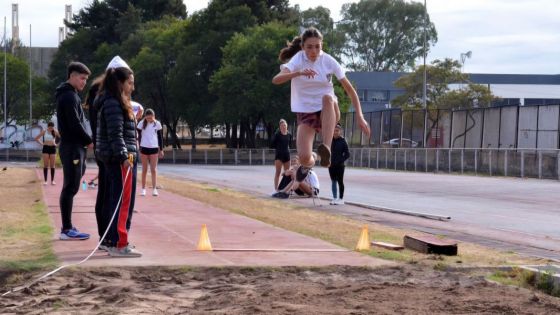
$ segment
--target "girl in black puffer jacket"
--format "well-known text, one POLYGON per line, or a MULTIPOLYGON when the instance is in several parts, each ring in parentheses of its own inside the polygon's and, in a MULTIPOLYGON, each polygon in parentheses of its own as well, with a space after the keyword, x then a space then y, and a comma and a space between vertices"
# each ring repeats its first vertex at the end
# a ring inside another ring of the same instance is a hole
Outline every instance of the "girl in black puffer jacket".
POLYGON ((110 256, 139 257, 142 255, 128 244, 128 232, 130 228, 130 222, 133 211, 135 192, 134 186, 135 178, 135 162, 137 158, 137 144, 135 118, 132 109, 129 98, 134 88, 134 78, 132 70, 123 62, 124 66, 113 68, 108 68, 98 96, 95 101, 96 108, 98 108, 98 119, 96 137, 96 157, 103 163, 105 170, 105 187, 102 200, 102 222, 97 223, 101 226, 108 226, 109 222, 115 211, 116 213, 103 244, 110 256), (122 203, 118 202, 122 193, 122 203))

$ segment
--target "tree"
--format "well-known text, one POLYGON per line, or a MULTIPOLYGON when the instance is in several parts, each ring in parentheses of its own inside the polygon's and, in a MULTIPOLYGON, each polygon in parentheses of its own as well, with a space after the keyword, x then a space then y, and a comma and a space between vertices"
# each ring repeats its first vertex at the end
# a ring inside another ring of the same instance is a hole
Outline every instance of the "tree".
MULTIPOLYGON (((159 20, 166 16, 170 16, 181 19, 186 18, 186 6, 179 0, 93 0, 89 6, 85 7, 73 16, 73 22, 67 24, 73 34, 61 44, 54 58, 49 71, 49 77, 52 89, 60 82, 66 80, 66 65, 72 61, 80 61, 84 63, 96 74, 101 74, 109 61, 118 52, 119 45, 131 35, 135 33, 143 23, 155 20, 159 20), (111 55, 107 58, 109 51, 111 55)), ((125 59, 132 56, 123 56, 125 59)))
POLYGON ((343 50, 343 54, 349 60, 348 67, 356 71, 402 71, 413 68, 416 59, 423 55, 424 28, 426 35, 426 50, 437 41, 437 34, 434 24, 430 22, 428 15, 423 4, 415 2, 408 3, 403 0, 362 0, 357 3, 347 3, 342 6, 342 20, 337 27, 346 35, 346 41, 343 50))
MULTIPOLYGON (((427 86, 426 87, 426 99, 427 109, 467 109, 479 107, 488 107, 495 98, 486 86, 468 82, 468 75, 461 73, 461 64, 457 61, 448 58, 444 60, 434 60, 431 65, 426 67, 427 86), (456 89, 452 89, 450 85, 467 82, 466 88, 456 89)), ((422 108, 423 82, 423 78, 424 66, 420 66, 414 72, 400 78, 395 82, 395 86, 404 89, 404 94, 397 97, 391 102, 391 106, 402 107, 409 107, 422 108)), ((429 138, 431 132, 440 119, 441 114, 439 110, 427 110, 428 118, 432 123, 425 140, 429 138)), ((477 124, 469 110, 469 115, 472 125, 467 128, 465 132, 473 128, 477 124)))
POLYGON ((278 52, 285 44, 286 39, 293 37, 296 33, 296 29, 287 27, 276 22, 272 22, 264 25, 250 28, 243 33, 236 34, 223 48, 224 55, 220 69, 211 78, 209 90, 218 97, 217 107, 215 113, 225 121, 241 123, 242 130, 246 130, 246 146, 255 147, 256 126, 260 123, 267 125, 271 122, 290 115, 289 98, 289 86, 285 85, 280 88, 271 84, 270 80, 279 70, 278 52))
MULTIPOLYGON (((171 93, 170 84, 172 80, 171 71, 176 66, 178 53, 181 49, 180 45, 176 40, 180 35, 183 28, 188 22, 174 19, 166 19, 146 24, 141 31, 137 32, 131 40, 134 44, 141 43, 139 52, 128 51, 135 56, 130 59, 130 65, 134 71, 137 95, 137 100, 154 109, 171 136, 173 146, 181 148, 176 134, 177 126, 180 119, 180 102, 175 101, 178 97, 173 93, 171 93)), ((125 45, 125 47, 137 47, 134 45, 125 45)))
POLYGON ((329 9, 321 6, 315 8, 311 8, 300 13, 301 24, 304 28, 313 27, 317 28, 322 33, 323 37, 324 49, 332 55, 336 57, 340 58, 342 54, 342 50, 345 40, 345 36, 339 29, 335 28, 335 23, 331 17, 331 13, 329 9))
MULTIPOLYGON (((11 124, 16 121, 19 123, 29 123, 29 66, 24 60, 7 53, 7 80, 6 107, 7 125, 11 124)), ((36 76, 32 76, 32 100, 33 118, 38 119, 47 118, 54 112, 54 106, 52 106, 52 93, 48 93, 45 79, 36 76)), ((0 73, 4 74, 4 53, 0 53, 0 73)), ((0 116, 3 121, 4 115, 4 104, 1 105, 0 112, 0 116)), ((3 104, 4 96, 3 87, 0 94, 0 100, 3 104)), ((4 76, 0 75, 0 86, 4 86, 4 76)))

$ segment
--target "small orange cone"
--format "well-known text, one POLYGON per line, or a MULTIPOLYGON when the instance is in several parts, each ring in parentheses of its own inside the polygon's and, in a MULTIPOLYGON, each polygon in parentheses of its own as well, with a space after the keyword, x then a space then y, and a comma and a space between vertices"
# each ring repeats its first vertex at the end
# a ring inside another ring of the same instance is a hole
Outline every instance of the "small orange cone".
POLYGON ((358 251, 365 250, 370 250, 370 246, 371 246, 369 239, 368 226, 366 225, 365 224, 362 228, 361 234, 357 244, 356 246, 356 250, 358 251))
POLYGON ((203 224, 202 227, 199 240, 198 242, 197 249, 199 251, 212 251, 212 248, 208 234, 206 224, 203 224))

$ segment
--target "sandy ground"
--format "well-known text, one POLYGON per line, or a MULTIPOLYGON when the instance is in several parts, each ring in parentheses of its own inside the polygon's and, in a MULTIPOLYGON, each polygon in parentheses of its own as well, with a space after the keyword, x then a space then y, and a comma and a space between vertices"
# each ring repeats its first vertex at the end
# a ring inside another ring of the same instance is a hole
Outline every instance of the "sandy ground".
MULTIPOLYGON (((487 283, 482 276, 471 276, 458 272, 443 272, 416 265, 407 266, 374 269, 335 266, 323 268, 175 268, 153 267, 120 268, 112 267, 65 270, 50 279, 35 286, 0 299, 0 314, 247 314, 556 314, 560 313, 560 299, 522 289, 487 283)), ((0 289, 6 291, 5 274, 0 276, 0 289)))

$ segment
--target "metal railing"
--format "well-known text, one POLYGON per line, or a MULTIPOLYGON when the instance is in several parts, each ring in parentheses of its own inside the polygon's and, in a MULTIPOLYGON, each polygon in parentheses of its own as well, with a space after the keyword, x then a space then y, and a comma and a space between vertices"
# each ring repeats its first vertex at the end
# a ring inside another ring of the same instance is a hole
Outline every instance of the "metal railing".
MULTIPOLYGON (((416 148, 350 148, 350 157, 346 164, 352 167, 395 170, 402 171, 499 176, 522 177, 560 180, 560 150, 538 149, 482 149, 416 148)), ((165 157, 159 162, 175 164, 238 165, 274 165, 275 150, 265 149, 231 149, 185 150, 174 149, 166 152, 165 157)), ((0 149, 0 156, 6 161, 20 161, 35 162, 41 160, 41 151, 29 150, 0 149)), ((93 155, 89 152, 88 158, 93 162, 93 155)), ((294 149, 291 154, 296 154, 294 149)))

